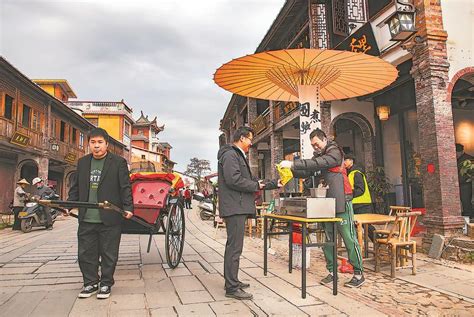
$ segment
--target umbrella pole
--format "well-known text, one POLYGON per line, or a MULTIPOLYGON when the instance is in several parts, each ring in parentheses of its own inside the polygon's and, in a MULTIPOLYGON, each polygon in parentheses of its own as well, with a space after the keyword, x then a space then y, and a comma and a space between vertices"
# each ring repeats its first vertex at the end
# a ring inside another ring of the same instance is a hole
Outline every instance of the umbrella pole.
POLYGON ((301 158, 306 159, 311 159, 313 155, 313 150, 309 136, 311 132, 317 128, 321 128, 320 107, 320 93, 319 95, 320 88, 319 84, 315 85, 298 85, 298 94, 300 105, 300 138, 301 158))

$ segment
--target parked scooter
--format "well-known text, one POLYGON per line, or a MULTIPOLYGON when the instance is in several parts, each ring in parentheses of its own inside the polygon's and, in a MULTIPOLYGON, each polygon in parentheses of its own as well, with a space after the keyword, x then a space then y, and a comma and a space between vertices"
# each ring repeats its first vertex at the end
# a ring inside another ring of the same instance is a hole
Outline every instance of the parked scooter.
POLYGON ((203 220, 214 220, 215 215, 213 205, 212 200, 208 198, 204 198, 198 205, 198 206, 200 213, 200 218, 203 220))
MULTIPOLYGON (((18 217, 21 222, 21 228, 22 232, 26 233, 31 231, 33 227, 47 227, 47 221, 43 211, 45 207, 32 200, 28 200, 25 204, 25 208, 19 213, 18 217)), ((50 211, 53 225, 58 215, 62 212, 54 208, 50 208, 50 211)), ((46 196, 42 199, 53 200, 58 200, 60 196, 54 193, 52 195, 46 196)))

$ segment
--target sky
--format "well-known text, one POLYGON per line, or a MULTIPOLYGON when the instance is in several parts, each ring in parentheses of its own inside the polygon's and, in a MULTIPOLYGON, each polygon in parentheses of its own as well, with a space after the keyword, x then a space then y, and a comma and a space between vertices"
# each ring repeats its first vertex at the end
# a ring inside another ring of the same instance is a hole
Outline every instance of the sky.
POLYGON ((216 153, 218 149, 219 124, 232 94, 217 86, 211 78, 218 67, 234 58, 253 53, 270 27, 285 1, 281 0, 56 0, 0 0, 0 54, 29 78, 67 79, 80 100, 117 101, 123 99, 133 110, 134 119, 138 119, 141 110, 151 119, 157 116, 158 124, 165 124, 165 130, 159 134, 160 140, 172 144, 171 159, 178 163, 175 170, 184 171, 191 157, 210 160, 213 171, 217 169, 216 153))

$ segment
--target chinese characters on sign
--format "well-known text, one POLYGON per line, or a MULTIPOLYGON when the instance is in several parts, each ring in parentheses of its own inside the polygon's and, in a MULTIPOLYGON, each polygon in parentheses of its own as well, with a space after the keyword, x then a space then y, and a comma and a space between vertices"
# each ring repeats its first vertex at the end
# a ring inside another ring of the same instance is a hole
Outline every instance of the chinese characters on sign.
POLYGON ((64 160, 69 163, 74 163, 76 159, 76 154, 71 152, 69 153, 65 156, 64 160))
POLYGON ((308 102, 301 104, 300 109, 300 134, 301 150, 303 158, 310 158, 313 152, 311 146, 306 147, 305 145, 310 143, 309 136, 312 131, 320 126, 320 113, 315 106, 308 102))
POLYGON ((17 145, 24 146, 28 145, 30 139, 31 138, 18 132, 15 132, 13 136, 12 137, 10 142, 17 145))
POLYGON ((351 46, 351 51, 354 52, 359 53, 357 52, 364 53, 365 53, 372 48, 371 46, 367 44, 367 39, 365 34, 360 38, 359 39, 353 38, 351 39, 350 48, 351 46))

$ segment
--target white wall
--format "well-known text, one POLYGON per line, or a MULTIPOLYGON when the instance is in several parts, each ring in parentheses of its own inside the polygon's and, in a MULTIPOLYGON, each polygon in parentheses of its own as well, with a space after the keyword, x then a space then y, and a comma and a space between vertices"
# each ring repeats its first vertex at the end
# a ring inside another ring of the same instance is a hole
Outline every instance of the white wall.
POLYGON ((449 75, 450 80, 459 70, 467 67, 474 66, 473 58, 474 52, 474 0, 446 0, 441 1, 442 9, 442 13, 444 28, 448 34, 447 46, 448 54, 448 59, 450 64, 449 75))
POLYGON ((331 102, 331 120, 343 113, 351 112, 355 112, 360 114, 364 116, 369 122, 374 132, 375 132, 374 117, 374 108, 373 103, 369 102, 363 102, 356 99, 348 99, 350 100, 342 101, 339 100, 331 102))

